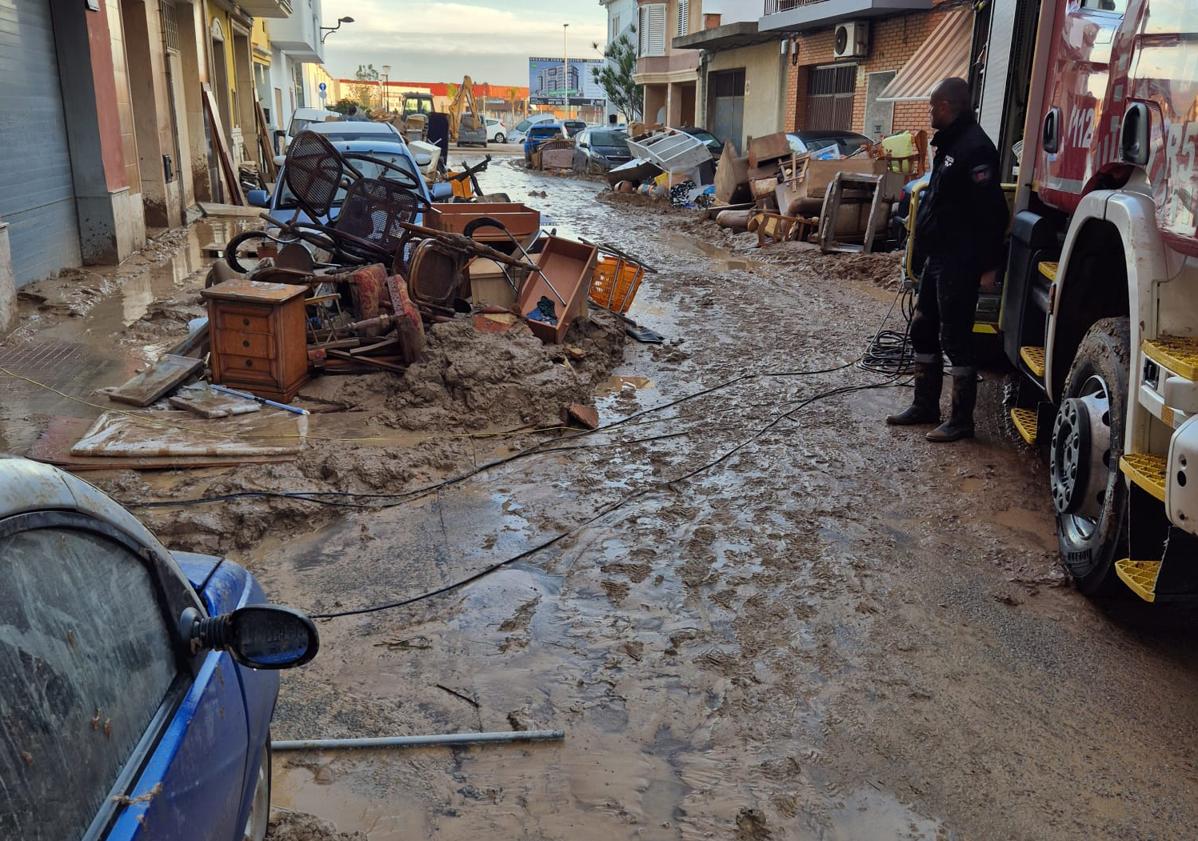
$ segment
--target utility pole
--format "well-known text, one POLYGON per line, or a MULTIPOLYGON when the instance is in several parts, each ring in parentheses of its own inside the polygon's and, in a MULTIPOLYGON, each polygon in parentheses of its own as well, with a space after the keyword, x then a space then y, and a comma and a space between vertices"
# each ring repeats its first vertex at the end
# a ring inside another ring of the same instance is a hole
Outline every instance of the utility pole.
POLYGON ((569 98, 570 89, 569 80, 568 42, 567 37, 568 23, 563 23, 563 81, 565 92, 565 101, 567 118, 572 117, 569 98))

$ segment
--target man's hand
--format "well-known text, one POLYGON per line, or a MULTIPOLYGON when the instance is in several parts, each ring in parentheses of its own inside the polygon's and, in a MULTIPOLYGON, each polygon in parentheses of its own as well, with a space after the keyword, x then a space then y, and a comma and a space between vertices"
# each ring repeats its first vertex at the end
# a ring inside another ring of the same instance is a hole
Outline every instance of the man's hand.
POLYGON ((997 279, 998 269, 992 269, 982 274, 980 281, 979 291, 983 294, 996 294, 998 291, 998 284, 997 279))

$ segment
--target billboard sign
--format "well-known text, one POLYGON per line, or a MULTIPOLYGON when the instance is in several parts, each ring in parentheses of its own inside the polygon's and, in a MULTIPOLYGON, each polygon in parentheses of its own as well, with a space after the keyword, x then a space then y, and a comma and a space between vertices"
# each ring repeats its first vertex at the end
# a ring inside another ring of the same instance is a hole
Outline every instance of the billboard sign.
POLYGON ((606 105, 606 94, 601 85, 594 80, 593 69, 604 64, 604 59, 570 59, 566 68, 563 58, 546 58, 530 57, 529 62, 529 103, 547 105, 602 106, 606 105))

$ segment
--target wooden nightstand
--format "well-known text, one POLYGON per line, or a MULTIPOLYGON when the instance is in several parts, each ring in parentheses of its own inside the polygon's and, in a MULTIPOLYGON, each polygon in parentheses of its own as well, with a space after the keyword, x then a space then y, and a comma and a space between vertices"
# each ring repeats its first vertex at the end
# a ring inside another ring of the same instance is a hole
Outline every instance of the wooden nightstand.
POLYGON ((208 303, 211 344, 211 373, 213 382, 249 391, 260 396, 289 403, 308 378, 305 299, 308 287, 298 285, 258 282, 238 278, 223 282, 200 292, 208 303))

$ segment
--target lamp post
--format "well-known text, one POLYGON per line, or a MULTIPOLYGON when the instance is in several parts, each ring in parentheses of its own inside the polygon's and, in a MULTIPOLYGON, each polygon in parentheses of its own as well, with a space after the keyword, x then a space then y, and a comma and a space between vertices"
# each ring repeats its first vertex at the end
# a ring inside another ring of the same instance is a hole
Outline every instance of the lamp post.
POLYGON ((563 82, 565 93, 565 100, 567 119, 572 116, 570 108, 569 95, 570 91, 569 80, 568 45, 567 34, 569 23, 563 23, 563 82))
POLYGON ((380 80, 383 96, 383 109, 390 113, 389 90, 388 84, 391 71, 391 65, 383 65, 380 80))
POLYGON ((347 16, 345 16, 338 19, 336 26, 330 27, 320 27, 319 29, 322 34, 320 38, 321 43, 323 45, 329 34, 336 31, 341 28, 342 24, 350 23, 354 23, 354 18, 347 16))

